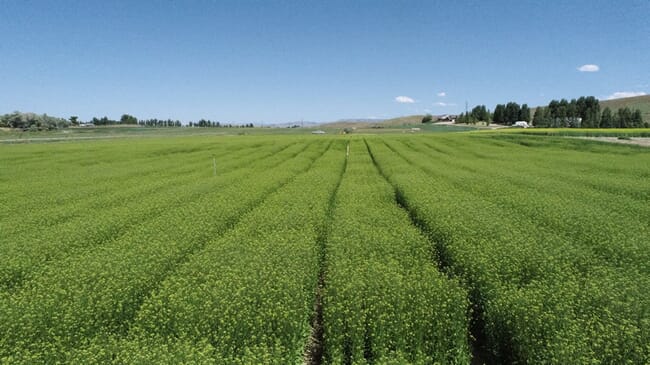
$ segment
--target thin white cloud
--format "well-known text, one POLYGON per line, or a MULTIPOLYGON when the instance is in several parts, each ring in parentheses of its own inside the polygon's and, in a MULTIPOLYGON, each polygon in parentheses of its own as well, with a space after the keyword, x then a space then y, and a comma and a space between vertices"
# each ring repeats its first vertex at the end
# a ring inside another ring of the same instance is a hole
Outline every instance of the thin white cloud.
POLYGON ((607 97, 607 101, 608 100, 631 97, 640 96, 648 95, 644 92, 615 92, 607 97))
POLYGON ((415 103, 415 100, 407 96, 396 96, 394 100, 399 103, 415 103))
POLYGON ((454 106, 457 104, 453 103, 437 102, 433 104, 436 106, 445 107, 450 106, 454 106))
POLYGON ((592 64, 586 64, 579 67, 578 68, 579 71, 582 72, 598 72, 600 68, 599 67, 598 65, 592 64))
POLYGON ((424 109, 424 112, 426 113, 430 113, 433 112, 429 109, 424 109))
POLYGON ((447 95, 446 92, 442 91, 442 92, 437 93, 437 96, 441 97, 445 97, 447 95))

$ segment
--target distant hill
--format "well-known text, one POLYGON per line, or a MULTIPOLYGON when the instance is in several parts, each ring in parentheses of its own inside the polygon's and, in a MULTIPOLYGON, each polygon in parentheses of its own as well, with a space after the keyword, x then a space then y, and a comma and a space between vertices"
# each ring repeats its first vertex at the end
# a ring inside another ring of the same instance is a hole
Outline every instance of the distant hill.
POLYGON ((616 111, 620 108, 627 107, 633 110, 640 109, 643 115, 643 120, 650 123, 650 95, 645 95, 641 96, 608 100, 601 100, 599 101, 601 112, 605 107, 609 107, 612 111, 616 111))
POLYGON ((361 128, 366 128, 375 125, 384 121, 384 119, 355 118, 348 119, 342 119, 332 122, 323 123, 322 126, 329 128, 348 128, 352 127, 361 128))
POLYGON ((409 115, 411 116, 406 116, 389 119, 386 120, 381 123, 381 125, 386 126, 399 126, 406 125, 421 124, 424 115, 409 115))
POLYGON ((346 119, 324 124, 321 126, 331 128, 349 128, 353 127, 358 128, 369 128, 375 126, 389 127, 416 124, 420 124, 424 115, 413 115, 409 116, 406 116, 388 119, 346 119))
POLYGON ((345 119, 337 120, 336 123, 342 122, 345 123, 380 123, 386 120, 387 119, 375 118, 353 118, 349 119, 345 119))

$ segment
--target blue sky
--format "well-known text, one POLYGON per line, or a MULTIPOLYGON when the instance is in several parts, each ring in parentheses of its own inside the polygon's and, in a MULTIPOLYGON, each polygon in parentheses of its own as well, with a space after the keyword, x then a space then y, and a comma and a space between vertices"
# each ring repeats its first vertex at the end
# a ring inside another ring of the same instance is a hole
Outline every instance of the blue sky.
POLYGON ((492 110, 495 104, 514 101, 535 106, 557 99, 593 95, 599 98, 650 92, 650 1, 246 1, 0 1, 0 114, 20 110, 65 117, 76 114, 83 120, 106 115, 117 119, 125 112, 140 118, 171 118, 186 121, 204 118, 229 122, 250 122, 329 121, 344 118, 383 118, 427 112, 435 114, 463 112, 466 100, 470 105, 485 104, 492 110))

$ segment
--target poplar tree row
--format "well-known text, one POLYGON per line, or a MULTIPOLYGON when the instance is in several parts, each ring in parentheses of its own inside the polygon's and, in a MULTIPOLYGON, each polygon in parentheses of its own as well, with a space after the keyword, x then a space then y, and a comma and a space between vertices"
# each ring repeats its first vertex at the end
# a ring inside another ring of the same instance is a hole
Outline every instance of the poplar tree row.
POLYGON ((568 101, 567 99, 553 100, 546 106, 535 108, 534 117, 531 118, 531 110, 526 103, 521 105, 515 102, 509 102, 505 104, 497 104, 492 114, 484 105, 475 106, 470 112, 461 114, 457 119, 459 123, 474 124, 478 122, 495 123, 506 125, 512 125, 518 121, 525 121, 537 127, 554 128, 649 128, 650 123, 643 120, 642 110, 625 107, 613 110, 606 106, 601 112, 599 100, 592 96, 582 97, 568 101))

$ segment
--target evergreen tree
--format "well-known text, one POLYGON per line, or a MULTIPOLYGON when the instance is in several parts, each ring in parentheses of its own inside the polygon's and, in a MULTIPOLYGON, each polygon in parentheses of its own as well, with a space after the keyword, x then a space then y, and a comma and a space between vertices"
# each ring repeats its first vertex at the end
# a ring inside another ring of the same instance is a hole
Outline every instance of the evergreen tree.
POLYGON ((548 122, 545 117, 545 115, 547 108, 541 107, 537 107, 539 108, 536 108, 532 123, 534 126, 538 127, 542 127, 547 126, 548 122))
POLYGON ((603 128, 613 128, 615 124, 614 123, 614 119, 611 111, 609 107, 607 107, 603 110, 600 123, 600 127, 603 128))
POLYGON ((506 104, 505 111, 505 124, 510 125, 514 124, 518 119, 519 118, 520 108, 519 104, 515 102, 510 102, 506 104))
POLYGON ((624 108, 619 108, 617 112, 617 127, 620 128, 627 128, 631 127, 632 118, 632 114, 629 108, 627 107, 622 107, 624 108))
POLYGON ((478 105, 480 106, 475 106, 472 110, 470 114, 471 120, 472 122, 479 121, 487 121, 489 118, 489 114, 485 105, 478 105))
POLYGON ((633 113, 631 117, 631 123, 632 127, 636 128, 640 128, 643 127, 643 119, 642 114, 640 109, 636 109, 633 113))
POLYGON ((505 117, 505 105, 501 104, 497 104, 494 110, 493 116, 492 120, 496 123, 500 123, 501 124, 505 123, 506 118, 505 117))
POLYGON ((522 104, 521 108, 519 112, 518 120, 521 121, 523 121, 530 122, 531 120, 530 110, 527 104, 522 104))

